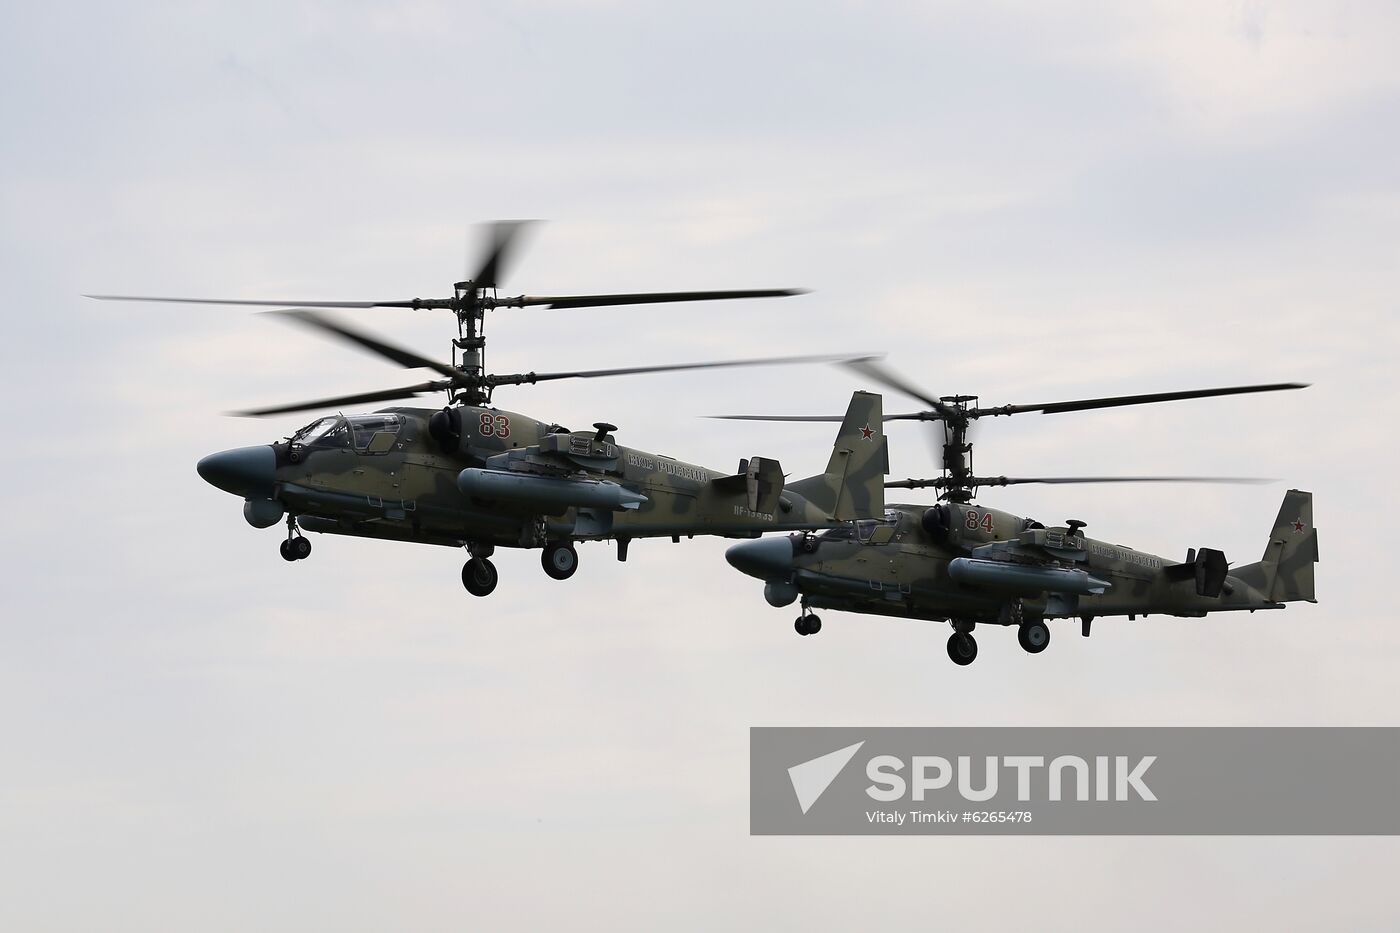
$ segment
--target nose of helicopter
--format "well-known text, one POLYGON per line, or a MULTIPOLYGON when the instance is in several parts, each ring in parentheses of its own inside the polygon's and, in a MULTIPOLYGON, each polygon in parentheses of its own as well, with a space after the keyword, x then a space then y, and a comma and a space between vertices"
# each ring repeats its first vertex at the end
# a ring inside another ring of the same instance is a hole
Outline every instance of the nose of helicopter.
POLYGON ((199 461, 196 470, 205 481, 222 490, 248 498, 272 498, 276 476, 276 456, 271 446, 262 445, 227 450, 208 455, 199 461))
POLYGON ((725 553, 726 560, 735 568, 748 575, 762 579, 767 579, 790 570, 792 564, 793 550, 791 541, 786 537, 775 537, 746 541, 730 546, 725 553))

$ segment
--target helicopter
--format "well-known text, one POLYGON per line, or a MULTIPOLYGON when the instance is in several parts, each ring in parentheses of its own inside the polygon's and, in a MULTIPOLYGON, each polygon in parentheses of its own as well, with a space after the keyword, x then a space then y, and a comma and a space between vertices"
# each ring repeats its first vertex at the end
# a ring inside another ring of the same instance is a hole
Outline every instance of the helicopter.
POLYGON ((393 301, 303 302, 89 295, 100 300, 180 302, 280 307, 271 314, 379 355, 404 367, 434 370, 441 378, 404 387, 255 409, 235 414, 264 417, 303 411, 329 411, 278 442, 215 452, 198 461, 197 473, 211 485, 242 498, 244 519, 256 529, 286 523, 279 554, 289 562, 308 558, 312 548, 303 531, 466 548, 470 556, 461 569, 462 585, 475 597, 493 593, 500 577, 491 559, 497 547, 540 549, 543 569, 553 580, 569 579, 579 566, 576 542, 612 539, 623 561, 633 538, 709 535, 758 538, 763 532, 829 528, 881 513, 887 458, 884 443, 874 444, 862 429, 883 422, 881 395, 854 392, 825 473, 788 483, 778 460, 762 456, 741 459, 735 472, 715 470, 616 443, 617 426, 600 420, 583 432, 492 405, 493 391, 502 386, 661 372, 858 359, 849 355, 795 356, 558 372, 491 374, 484 367, 486 310, 540 306, 557 309, 800 295, 795 289, 671 292, 548 297, 497 297, 497 282, 521 223, 494 224, 485 258, 470 278, 455 284, 452 298, 393 301), (459 322, 451 364, 434 360, 323 314, 325 308, 401 308, 450 310, 459 322), (343 406, 407 398, 445 390, 448 402, 441 408, 392 407, 361 414, 340 414, 343 406))
MULTIPOLYGON (((1293 601, 1316 602, 1313 564, 1319 559, 1310 492, 1287 490, 1259 562, 1233 567, 1218 548, 1190 548, 1180 562, 1085 535, 1086 522, 1072 518, 1059 527, 973 503, 978 488, 1031 484, 1148 482, 1159 483, 1236 483, 1269 482, 1241 477, 1031 477, 977 476, 972 472, 969 427, 979 419, 1035 412, 1050 414, 1238 394, 1300 389, 1306 384, 1286 383, 1205 389, 1025 405, 979 407, 977 396, 931 397, 876 361, 846 364, 870 378, 930 406, 923 411, 884 415, 884 421, 914 420, 934 423, 942 427, 942 476, 884 483, 886 488, 933 488, 941 491, 936 505, 893 504, 880 517, 858 520, 843 527, 737 544, 727 549, 726 560, 739 571, 765 581, 764 598, 775 608, 802 601, 794 627, 799 635, 815 635, 823 625, 811 607, 946 622, 953 628, 946 645, 950 659, 959 666, 973 663, 979 650, 973 632, 979 623, 1016 627, 1020 647, 1032 654, 1044 651, 1050 640, 1049 619, 1079 617, 1084 638, 1096 617, 1160 614, 1197 618, 1216 611, 1278 609, 1293 601)), ((713 417, 761 421, 828 421, 830 416, 730 416, 713 417)))

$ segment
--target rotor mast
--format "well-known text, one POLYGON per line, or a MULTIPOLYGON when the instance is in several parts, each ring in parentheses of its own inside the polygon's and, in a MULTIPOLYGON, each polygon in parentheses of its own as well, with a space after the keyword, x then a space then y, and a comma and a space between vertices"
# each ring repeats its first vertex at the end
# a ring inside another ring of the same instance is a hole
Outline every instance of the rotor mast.
POLYGON ((971 462, 972 444, 967 441, 967 434, 971 419, 968 414, 967 402, 977 403, 977 396, 941 396, 944 409, 941 418, 944 430, 943 464, 943 486, 946 491, 940 497, 952 502, 963 503, 970 501, 975 494, 971 462))
POLYGON ((466 378, 466 386, 455 390, 449 389, 450 398, 454 403, 477 406, 490 402, 490 388, 484 381, 484 322, 486 306, 485 289, 479 289, 472 280, 454 283, 453 311, 457 317, 459 336, 452 344, 460 353, 459 367, 466 378))

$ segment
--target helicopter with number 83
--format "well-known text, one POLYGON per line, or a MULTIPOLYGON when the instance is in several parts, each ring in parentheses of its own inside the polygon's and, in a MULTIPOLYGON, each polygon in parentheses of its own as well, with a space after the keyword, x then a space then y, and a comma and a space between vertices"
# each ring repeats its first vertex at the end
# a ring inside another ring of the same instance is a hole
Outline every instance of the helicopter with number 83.
POLYGON ((797 356, 538 373, 496 374, 485 372, 484 313, 500 308, 568 309, 796 295, 792 289, 642 293, 551 297, 496 297, 496 285, 521 223, 494 224, 486 256, 469 279, 456 283, 452 298, 349 302, 260 301, 92 295, 102 300, 291 306, 271 313, 361 348, 404 367, 434 370, 440 379, 403 387, 239 412, 260 418, 307 410, 336 411, 346 406, 446 392, 443 408, 392 407, 365 414, 325 414, 278 442, 217 452, 200 460, 197 471, 210 485, 243 498, 243 517, 256 529, 286 523, 280 553, 287 562, 305 559, 312 547, 302 531, 467 548, 461 582, 472 595, 486 596, 497 587, 498 575, 491 558, 496 547, 540 548, 544 572, 558 581, 572 577, 578 565, 576 541, 613 540, 623 561, 633 538, 708 535, 755 538, 766 532, 831 528, 881 514, 886 450, 860 441, 860 427, 881 422, 881 396, 855 392, 824 473, 788 483, 776 458, 742 458, 736 471, 716 470, 617 444, 614 425, 600 421, 584 432, 491 405, 494 389, 550 381, 749 366, 839 361, 851 355, 797 356), (323 308, 448 310, 458 319, 452 362, 442 363, 321 314, 323 308))

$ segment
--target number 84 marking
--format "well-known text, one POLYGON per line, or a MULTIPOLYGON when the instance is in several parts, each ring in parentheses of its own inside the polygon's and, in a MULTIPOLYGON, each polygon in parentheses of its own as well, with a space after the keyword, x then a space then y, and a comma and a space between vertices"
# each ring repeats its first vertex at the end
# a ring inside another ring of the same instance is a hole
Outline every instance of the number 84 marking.
POLYGON ((974 509, 968 509, 965 514, 965 528, 968 530, 976 530, 980 527, 989 534, 994 532, 994 523, 992 513, 980 513, 974 509))

